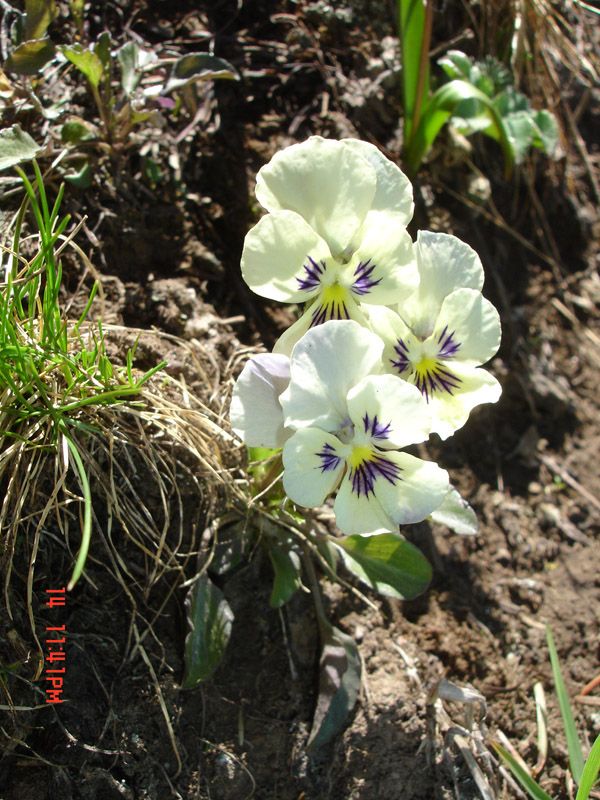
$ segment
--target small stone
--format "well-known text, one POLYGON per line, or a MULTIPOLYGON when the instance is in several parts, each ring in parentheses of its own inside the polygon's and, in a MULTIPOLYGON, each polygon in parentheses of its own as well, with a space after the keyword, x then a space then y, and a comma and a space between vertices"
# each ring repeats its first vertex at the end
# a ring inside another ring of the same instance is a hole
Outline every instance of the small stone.
POLYGON ((548 503, 542 503, 539 507, 539 512, 544 523, 551 526, 556 527, 560 526, 561 518, 560 512, 555 505, 548 503))

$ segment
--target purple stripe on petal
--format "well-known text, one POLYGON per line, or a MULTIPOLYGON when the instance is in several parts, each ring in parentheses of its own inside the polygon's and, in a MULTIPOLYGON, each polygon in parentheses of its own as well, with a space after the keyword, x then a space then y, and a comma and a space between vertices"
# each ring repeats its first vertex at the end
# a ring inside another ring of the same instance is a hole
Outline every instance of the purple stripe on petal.
POLYGON ((321 472, 323 472, 336 469, 342 459, 336 454, 334 447, 327 442, 319 453, 316 453, 317 457, 321 458, 321 462, 320 466, 321 472))
POLYGON ((364 495, 367 499, 370 493, 374 495, 375 480, 379 477, 383 478, 394 486, 400 479, 401 468, 393 462, 383 456, 374 454, 369 458, 364 460, 357 466, 350 469, 349 476, 352 487, 352 491, 359 498, 364 495))
POLYGON ((382 278, 376 279, 373 277, 373 273, 376 268, 376 264, 371 264, 371 258, 366 261, 359 263, 354 272, 354 281, 350 290, 355 294, 362 296, 368 294, 371 290, 381 282, 382 278))
POLYGON ((410 363, 409 358, 409 350, 403 339, 399 339, 394 347, 394 350, 398 356, 398 360, 391 360, 392 366, 396 367, 400 373, 404 372, 408 368, 410 363))
POLYGON ((324 261, 318 262, 309 256, 308 257, 308 262, 302 266, 305 272, 305 277, 300 277, 296 278, 300 290, 311 291, 319 287, 321 282, 321 279, 326 269, 326 265, 324 261))
POLYGON ((330 320, 350 320, 350 315, 344 301, 329 301, 321 304, 314 310, 311 316, 311 327, 318 325, 330 320))
POLYGON ((449 371, 442 367, 440 363, 436 362, 435 366, 425 371, 415 373, 415 385, 421 392, 428 403, 432 394, 437 391, 444 391, 449 394, 452 395, 456 389, 460 389, 461 379, 449 371))
POLYGON ((373 438, 380 439, 387 439, 391 431, 391 422, 389 422, 385 425, 379 421, 377 415, 376 415, 371 419, 366 412, 363 418, 364 432, 370 434, 373 438))
POLYGON ((449 333, 447 331, 447 325, 438 337, 438 344, 439 348, 437 356, 439 358, 450 358, 454 357, 462 345, 455 340, 455 332, 453 331, 449 333))

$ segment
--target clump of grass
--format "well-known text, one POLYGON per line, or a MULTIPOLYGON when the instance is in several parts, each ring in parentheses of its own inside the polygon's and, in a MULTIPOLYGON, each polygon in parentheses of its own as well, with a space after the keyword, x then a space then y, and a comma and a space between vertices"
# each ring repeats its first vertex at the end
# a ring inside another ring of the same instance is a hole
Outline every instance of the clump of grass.
POLYGON ((61 306, 62 271, 60 255, 77 231, 64 236, 71 218, 60 216, 62 187, 54 203, 50 205, 39 166, 34 162, 34 183, 19 169, 26 195, 15 219, 12 247, 2 246, 2 278, 0 301, 0 483, 6 487, 0 511, 0 527, 4 560, 10 559, 20 521, 25 494, 19 478, 25 460, 30 481, 39 455, 50 452, 61 455, 76 473, 82 489, 84 504, 81 547, 68 586, 72 589, 81 575, 89 549, 92 517, 91 493, 82 457, 74 436, 74 431, 86 429, 86 410, 93 406, 111 407, 134 397, 149 378, 164 365, 159 365, 138 377, 133 373, 133 350, 128 351, 126 367, 116 368, 107 356, 102 324, 85 325, 99 284, 91 290, 83 314, 72 324, 61 306), (32 213, 36 232, 25 240, 22 236, 24 217, 29 209, 32 213), (29 260, 22 254, 28 240, 33 240, 35 253, 29 260))
POLYGON ((78 226, 69 231, 69 216, 61 216, 62 188, 51 204, 39 166, 33 161, 33 181, 19 169, 26 196, 13 221, 10 243, 0 245, 0 568, 5 578, 5 605, 12 620, 11 603, 20 608, 26 606, 31 632, 40 653, 35 679, 40 675, 44 657, 36 633, 34 582, 37 561, 55 567, 76 540, 77 557, 71 556, 69 590, 81 579, 88 556, 110 570, 129 599, 134 620, 152 585, 168 572, 176 575, 167 596, 183 581, 188 563, 196 570, 201 548, 201 538, 209 512, 241 494, 225 461, 223 441, 231 451, 231 438, 223 430, 219 410, 211 410, 210 382, 194 354, 194 375, 206 389, 206 398, 196 398, 184 383, 161 372, 163 362, 142 373, 134 367, 136 345, 143 332, 106 327, 90 313, 99 289, 97 281, 85 300, 82 314, 70 320, 64 301, 61 257, 68 246, 85 258, 74 241, 78 226), (111 356, 115 341, 134 341, 121 358, 111 356), (132 542, 143 563, 130 564, 132 542), (25 585, 25 593, 12 584, 13 571, 25 585))

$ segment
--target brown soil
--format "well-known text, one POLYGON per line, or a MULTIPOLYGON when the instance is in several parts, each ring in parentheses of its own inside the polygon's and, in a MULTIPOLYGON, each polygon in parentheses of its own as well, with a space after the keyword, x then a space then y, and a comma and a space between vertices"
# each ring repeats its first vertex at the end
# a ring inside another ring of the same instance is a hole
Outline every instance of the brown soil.
MULTIPOLYGON (((474 160, 491 180, 495 210, 483 212, 462 202, 468 163, 445 165, 441 154, 418 176, 414 227, 453 232, 477 248, 487 269, 486 294, 501 308, 504 336, 501 351, 490 367, 504 385, 500 403, 477 410, 465 428, 448 441, 428 447, 474 507, 482 524, 478 537, 464 538, 421 524, 407 533, 435 565, 434 583, 425 595, 410 603, 373 598, 373 609, 340 587, 326 586, 329 618, 358 641, 366 673, 363 694, 348 729, 323 753, 310 757, 304 751, 316 697, 318 634, 309 596, 299 593, 281 613, 269 607, 271 566, 260 553, 220 583, 235 614, 231 643, 214 679, 195 690, 183 691, 184 592, 178 588, 163 605, 170 583, 134 587, 139 622, 152 619, 153 634, 144 639, 144 657, 132 638, 130 605, 100 551, 64 609, 42 610, 44 589, 68 579, 71 561, 45 544, 35 582, 38 633, 48 624, 66 624, 70 640, 64 704, 11 715, 6 724, 6 755, 0 763, 0 789, 2 800, 161 800, 168 797, 209 800, 423 800, 480 797, 468 769, 437 730, 428 697, 440 678, 476 688, 487 700, 488 747, 500 728, 532 766, 537 759, 533 684, 541 680, 548 695, 550 753, 542 784, 554 798, 568 798, 563 775, 568 763, 545 642, 544 624, 552 626, 571 697, 598 673, 600 588, 597 536, 600 507, 598 404, 600 293, 593 246, 598 230, 589 175, 578 151, 570 148, 557 163, 534 157, 511 182, 502 177, 494 144, 475 143, 474 160)), ((184 337, 224 364, 240 343, 270 345, 290 319, 289 309, 270 306, 248 292, 238 270, 243 237, 260 212, 252 197, 255 171, 280 147, 314 133, 334 137, 361 135, 397 158, 400 138, 397 65, 392 18, 385 3, 250 2, 140 4, 131 28, 152 45, 197 49, 208 31, 216 51, 243 73, 240 83, 221 82, 206 90, 210 124, 182 145, 184 188, 169 180, 151 192, 131 175, 126 194, 108 193, 98 181, 89 191, 68 193, 67 210, 88 214, 99 245, 91 254, 104 279, 109 321, 184 337)), ((24 562, 18 562, 13 580, 15 619, 3 623, 5 663, 16 662, 29 647, 22 607, 24 562)), ((170 373, 194 381, 193 365, 162 337, 142 338, 137 360, 143 369, 166 357, 170 373)), ((591 742, 600 727, 599 705, 574 703, 579 731, 591 742)), ((468 26, 456 2, 435 35, 441 45, 468 26)), ((124 23, 118 5, 103 4, 91 28, 107 25, 120 37, 124 23)), ((4 671, 2 678, 17 705, 36 705, 40 698, 4 671)), ((592 136, 594 113, 585 105, 577 121, 585 143, 592 136)), ((585 90, 572 79, 561 101, 573 110, 585 90)), ((499 776, 497 797, 516 797, 515 791, 499 776)), ((137 560, 124 541, 123 557, 137 560)))

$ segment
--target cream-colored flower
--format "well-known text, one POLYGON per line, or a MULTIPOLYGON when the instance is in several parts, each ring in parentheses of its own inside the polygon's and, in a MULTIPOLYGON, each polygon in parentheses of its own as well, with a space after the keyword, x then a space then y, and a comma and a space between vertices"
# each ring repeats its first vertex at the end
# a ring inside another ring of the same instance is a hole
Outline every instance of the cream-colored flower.
POLYGON ((373 145, 355 139, 329 140, 316 136, 278 152, 257 174, 256 198, 268 212, 247 234, 242 255, 242 275, 251 289, 262 296, 278 301, 307 304, 303 315, 278 341, 274 351, 290 355, 293 346, 309 328, 333 319, 352 319, 368 327, 363 304, 389 305, 403 301, 415 288, 418 281, 411 240, 405 228, 413 214, 412 187, 406 176, 373 145))
POLYGON ((479 367, 496 353, 500 344, 501 334, 499 315, 495 308, 481 293, 484 277, 481 261, 473 249, 453 235, 423 231, 418 234, 415 250, 420 279, 417 291, 394 309, 373 307, 369 314, 372 327, 385 341, 383 361, 385 369, 413 384, 419 389, 431 409, 433 419, 432 430, 445 439, 465 423, 472 408, 483 403, 497 401, 502 391, 498 382, 489 372, 479 367))

